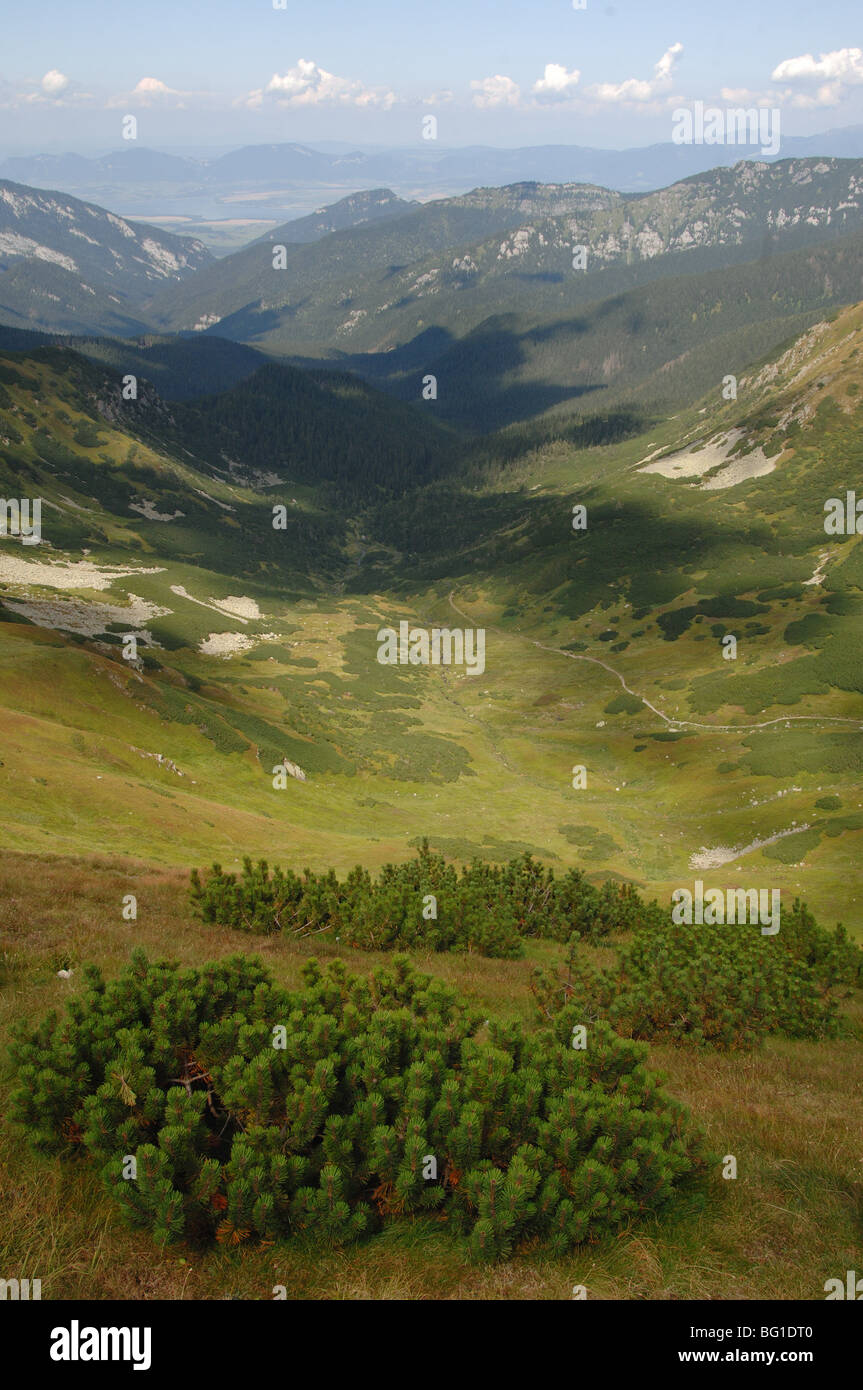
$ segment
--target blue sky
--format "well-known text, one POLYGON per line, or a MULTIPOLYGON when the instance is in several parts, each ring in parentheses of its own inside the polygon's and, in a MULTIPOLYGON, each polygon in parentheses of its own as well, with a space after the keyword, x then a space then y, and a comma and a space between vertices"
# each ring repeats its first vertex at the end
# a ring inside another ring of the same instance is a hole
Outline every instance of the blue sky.
POLYGON ((5 14, 0 65, 0 150, 121 148, 121 119, 129 111, 138 117, 140 143, 161 148, 223 146, 271 140, 341 140, 358 144, 418 144, 423 114, 437 115, 439 141, 445 145, 567 143, 620 147, 669 138, 671 109, 684 102, 779 105, 785 134, 804 134, 863 122, 863 23, 860 4, 842 0, 730 0, 710 5, 701 0, 588 0, 583 11, 568 0, 291 0, 277 10, 272 0, 46 0, 5 14))

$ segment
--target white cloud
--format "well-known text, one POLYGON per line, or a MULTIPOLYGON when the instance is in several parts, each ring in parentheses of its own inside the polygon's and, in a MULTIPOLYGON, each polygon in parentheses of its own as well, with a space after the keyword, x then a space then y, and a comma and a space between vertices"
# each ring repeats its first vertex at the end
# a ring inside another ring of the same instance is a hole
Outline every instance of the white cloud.
POLYGON ((41 87, 44 94, 50 97, 55 97, 60 95, 69 85, 69 78, 58 70, 53 69, 45 73, 41 81, 41 87))
POLYGON ((777 65, 772 74, 774 80, 793 84, 785 94, 793 105, 806 108, 837 105, 846 94, 849 87, 863 85, 863 51, 859 48, 846 48, 822 54, 816 59, 811 53, 784 60, 777 65), (802 88, 794 92, 794 84, 800 84, 802 88))
POLYGON ((213 104, 213 98, 211 93, 187 91, 171 88, 162 80, 151 76, 147 76, 140 79, 132 90, 109 97, 105 104, 108 109, 128 107, 158 107, 180 109, 187 109, 190 105, 209 106, 213 104))
POLYGON ((139 80, 132 92, 132 96, 144 96, 149 97, 154 96, 175 95, 179 94, 174 89, 170 89, 165 83, 158 79, 150 77, 146 77, 139 80))
POLYGON ((564 99, 572 95, 580 79, 580 70, 574 69, 569 73, 563 65, 551 63, 545 65, 543 77, 534 83, 532 90, 537 97, 554 100, 564 99))
POLYGON ((670 91, 672 84, 672 75, 679 56, 683 51, 683 45, 678 42, 667 49, 655 66, 653 79, 646 80, 631 78, 619 84, 607 83, 597 84, 590 88, 588 94, 593 98, 602 102, 628 102, 639 103, 648 102, 670 91))
POLYGON ((245 104, 251 107, 259 107, 268 99, 281 106, 308 106, 326 104, 336 104, 389 109, 397 99, 392 91, 367 87, 360 81, 339 77, 323 69, 312 60, 300 59, 295 66, 282 75, 274 74, 265 88, 251 92, 245 99, 245 104))
POLYGON ((519 86, 510 77, 499 74, 485 79, 471 81, 470 85, 475 93, 472 100, 474 105, 480 108, 487 108, 504 105, 514 106, 519 104, 521 95, 519 86))
MULTIPOLYGON (((520 87, 512 78, 499 74, 469 83, 473 92, 473 105, 482 108, 505 106, 538 107, 549 103, 576 101, 580 94, 581 71, 575 68, 570 71, 562 64, 550 63, 545 65, 542 77, 533 83, 529 100, 523 99, 520 87)), ((629 79, 621 84, 601 83, 585 89, 585 96, 595 102, 644 103, 671 91, 673 71, 679 54, 683 52, 683 44, 675 43, 664 53, 655 66, 653 78, 649 80, 629 79)))
POLYGON ((776 91, 760 92, 745 88, 732 88, 724 87, 719 91, 722 100, 735 106, 770 106, 778 104, 782 98, 782 94, 776 91))
POLYGON ((803 78, 819 80, 836 78, 854 84, 863 83, 863 51, 859 48, 847 48, 826 54, 821 54, 817 61, 809 54, 783 61, 774 70, 772 74, 773 79, 779 81, 792 81, 803 78))
POLYGON ((68 76, 57 69, 50 69, 38 80, 30 79, 14 80, 10 82, 0 81, 0 107, 12 109, 23 106, 51 106, 62 107, 93 101, 93 95, 83 89, 82 84, 71 80, 68 76))

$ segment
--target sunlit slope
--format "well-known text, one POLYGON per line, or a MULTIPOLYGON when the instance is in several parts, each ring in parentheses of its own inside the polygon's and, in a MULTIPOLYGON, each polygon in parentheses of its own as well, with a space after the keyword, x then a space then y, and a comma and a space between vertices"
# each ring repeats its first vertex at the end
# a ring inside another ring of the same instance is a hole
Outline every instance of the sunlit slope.
POLYGON ((20 329, 33 328, 59 332, 134 333, 148 325, 140 310, 142 299, 151 297, 161 285, 177 288, 183 279, 206 267, 213 260, 203 243, 116 216, 101 207, 56 191, 46 191, 0 178, 0 322, 20 329))

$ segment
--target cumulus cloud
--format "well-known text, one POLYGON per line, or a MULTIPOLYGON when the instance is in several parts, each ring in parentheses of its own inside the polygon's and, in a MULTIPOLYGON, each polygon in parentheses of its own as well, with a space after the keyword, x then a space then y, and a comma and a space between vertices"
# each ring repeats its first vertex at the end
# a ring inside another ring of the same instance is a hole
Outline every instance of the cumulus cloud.
POLYGON ((835 78, 855 84, 863 83, 863 51, 859 48, 847 48, 820 55, 818 61, 810 54, 785 60, 776 67, 772 74, 773 79, 779 81, 792 81, 799 78, 810 78, 818 80, 835 78))
POLYGON ((92 101, 92 94, 84 90, 81 83, 74 81, 58 69, 49 69, 39 80, 27 79, 0 83, 0 107, 9 108, 37 105, 67 106, 92 101))
POLYGON ((133 90, 132 95, 149 97, 156 96, 177 95, 176 89, 170 89, 162 80, 151 77, 141 78, 133 90))
POLYGON ((820 54, 817 60, 811 53, 784 60, 777 65, 772 74, 772 80, 791 84, 786 94, 794 105, 808 107, 837 105, 846 94, 849 87, 863 84, 863 51, 859 47, 842 49, 820 54))
POLYGON ((57 69, 52 69, 45 73, 41 81, 41 87, 44 94, 50 97, 54 97, 58 96, 69 87, 69 78, 57 69))
POLYGON ((619 84, 607 83, 596 84, 588 90, 588 94, 596 100, 603 102, 623 102, 642 103, 651 101, 669 92, 672 86, 673 73, 680 55, 683 51, 683 45, 678 42, 669 47, 655 65, 653 78, 645 80, 634 78, 630 78, 619 84))
POLYGON ((258 107, 270 100, 281 106, 294 107, 333 104, 389 109, 397 99, 392 91, 367 87, 360 81, 339 77, 325 70, 312 60, 300 59, 295 66, 282 75, 274 74, 267 86, 249 93, 244 103, 251 107, 258 107))
POLYGON ((549 63, 545 65, 543 77, 534 83, 532 90, 537 98, 548 100, 562 100, 572 95, 579 82, 581 74, 579 70, 574 69, 569 73, 562 64, 549 63))
POLYGON ((484 79, 471 81, 470 85, 475 94, 472 99, 475 106, 479 108, 487 108, 505 105, 514 106, 519 104, 521 97, 520 89, 517 83, 507 76, 498 74, 484 79))
POLYGON ((107 108, 136 107, 160 107, 179 109, 186 109, 191 103, 197 106, 214 104, 212 94, 171 88, 162 80, 152 76, 145 76, 140 79, 132 90, 110 97, 106 103, 107 108))
MULTIPOLYGON (((572 101, 579 97, 581 73, 578 69, 569 70, 561 63, 547 63, 544 68, 543 75, 533 83, 529 97, 523 98, 520 87, 512 78, 499 74, 469 83, 473 91, 473 105, 482 108, 506 106, 536 107, 550 103, 572 101)), ((644 103, 670 91, 672 84, 672 74, 683 45, 676 42, 664 53, 655 66, 653 79, 648 80, 630 79, 619 84, 606 83, 596 84, 584 90, 585 97, 594 102, 619 102, 644 103)))

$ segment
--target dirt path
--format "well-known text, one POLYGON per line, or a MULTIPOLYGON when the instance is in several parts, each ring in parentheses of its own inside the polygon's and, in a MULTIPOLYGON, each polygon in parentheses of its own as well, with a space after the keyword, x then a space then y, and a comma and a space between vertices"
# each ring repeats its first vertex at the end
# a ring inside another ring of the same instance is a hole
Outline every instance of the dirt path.
MULTIPOLYGON (((723 725, 694 721, 679 717, 670 717, 641 694, 630 687, 621 673, 600 658, 570 652, 523 636, 492 627, 490 630, 502 632, 506 636, 516 636, 542 650, 554 653, 575 661, 587 662, 601 667, 617 680, 625 692, 641 700, 643 704, 667 724, 675 729, 690 728, 721 732, 737 732, 764 728, 777 724, 786 724, 792 722, 812 722, 818 724, 840 723, 853 725, 863 731, 863 719, 837 716, 784 716, 760 722, 723 725)), ((458 607, 453 598, 454 591, 449 591, 448 600, 452 609, 472 627, 476 621, 458 607)))

